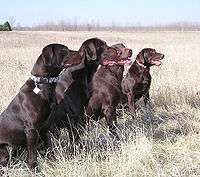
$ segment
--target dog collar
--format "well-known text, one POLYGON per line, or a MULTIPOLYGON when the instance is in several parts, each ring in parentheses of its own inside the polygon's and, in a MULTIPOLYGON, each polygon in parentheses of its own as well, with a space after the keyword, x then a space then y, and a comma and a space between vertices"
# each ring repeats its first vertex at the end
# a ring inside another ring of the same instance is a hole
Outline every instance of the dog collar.
POLYGON ((42 90, 38 87, 38 84, 49 84, 56 83, 58 81, 58 77, 48 77, 50 78, 44 77, 37 77, 33 75, 29 78, 31 78, 31 80, 33 80, 35 84, 35 88, 33 90, 34 93, 37 94, 42 90))
POLYGON ((146 68, 146 66, 136 60, 137 64, 142 67, 145 68, 146 68))
POLYGON ((36 84, 49 84, 56 83, 58 81, 58 77, 47 77, 49 78, 45 77, 37 77, 33 75, 30 77, 32 81, 33 80, 36 84))

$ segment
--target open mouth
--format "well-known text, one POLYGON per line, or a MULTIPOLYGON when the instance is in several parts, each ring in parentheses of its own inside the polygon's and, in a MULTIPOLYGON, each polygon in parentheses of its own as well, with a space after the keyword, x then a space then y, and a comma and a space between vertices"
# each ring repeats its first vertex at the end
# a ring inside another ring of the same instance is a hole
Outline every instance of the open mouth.
POLYGON ((164 55, 162 54, 159 55, 151 59, 151 64, 156 66, 160 66, 162 63, 162 61, 161 61, 164 57, 164 55))
POLYGON ((119 60, 117 63, 122 65, 131 63, 131 59, 130 58, 126 58, 126 59, 119 60))
POLYGON ((151 60, 151 64, 158 66, 159 66, 163 63, 159 60, 151 60))

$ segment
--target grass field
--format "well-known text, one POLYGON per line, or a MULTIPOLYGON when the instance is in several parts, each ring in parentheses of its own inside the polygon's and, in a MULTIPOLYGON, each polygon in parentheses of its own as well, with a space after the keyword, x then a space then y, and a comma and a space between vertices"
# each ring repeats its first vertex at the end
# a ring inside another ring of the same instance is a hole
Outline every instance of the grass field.
MULTIPOLYGON (((146 110, 141 106, 137 113, 137 117, 133 120, 130 115, 125 113, 119 118, 119 133, 122 141, 117 142, 108 136, 108 133, 104 122, 94 123, 90 130, 83 138, 83 150, 77 150, 77 154, 70 158, 67 152, 67 148, 60 145, 67 142, 64 130, 62 138, 58 141, 54 140, 57 148, 55 150, 58 160, 54 162, 49 161, 42 157, 38 156, 39 168, 36 173, 37 176, 60 177, 149 177, 195 177, 200 176, 200 72, 200 32, 129 32, 125 33, 117 32, 0 32, 0 107, 0 111, 3 111, 25 81, 30 75, 30 71, 34 63, 45 45, 56 42, 64 44, 73 49, 78 49, 83 41, 91 37, 98 37, 104 39, 109 44, 113 44, 121 42, 133 49, 133 59, 142 48, 151 47, 166 55, 161 67, 152 67, 151 72, 153 78, 150 95, 151 99, 150 108, 146 110)), ((11 160, 9 166, 5 169, 10 177, 27 176, 33 176, 26 167, 24 155, 17 160, 11 160)))

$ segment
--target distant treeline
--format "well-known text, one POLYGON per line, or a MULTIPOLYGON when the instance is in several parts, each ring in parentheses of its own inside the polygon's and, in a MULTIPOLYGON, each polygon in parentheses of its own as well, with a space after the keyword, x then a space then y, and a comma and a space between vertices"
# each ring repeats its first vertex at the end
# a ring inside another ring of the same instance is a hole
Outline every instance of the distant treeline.
POLYGON ((3 24, 0 24, 0 31, 12 31, 11 27, 8 21, 3 24))
POLYGON ((47 23, 33 26, 34 27, 22 27, 19 25, 14 28, 16 30, 21 30, 40 31, 111 31, 109 30, 116 31, 200 31, 200 22, 196 23, 189 23, 185 22, 179 23, 173 23, 165 25, 145 26, 135 25, 137 26, 120 26, 114 25, 106 26, 102 26, 98 24, 82 24, 84 25, 78 24, 72 24, 63 22, 57 23, 49 22, 51 23, 47 23))

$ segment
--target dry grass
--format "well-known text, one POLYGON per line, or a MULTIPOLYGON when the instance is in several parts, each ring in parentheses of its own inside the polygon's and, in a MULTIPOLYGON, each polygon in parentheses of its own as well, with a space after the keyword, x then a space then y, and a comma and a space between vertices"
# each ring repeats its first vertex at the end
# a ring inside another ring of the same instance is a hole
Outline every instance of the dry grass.
MULTIPOLYGON (((63 137, 58 142, 54 140, 56 146, 57 162, 51 162, 42 157, 38 157, 39 165, 37 176, 45 176, 94 177, 127 177, 131 176, 135 177, 157 177, 200 176, 200 137, 199 133, 200 127, 200 66, 199 60, 200 52, 199 48, 200 44, 200 32, 136 32, 129 33, 111 32, 0 32, 0 85, 1 89, 0 100, 0 112, 5 108, 23 83, 30 75, 30 69, 40 53, 42 48, 47 44, 55 42, 62 43, 73 49, 78 49, 83 41, 88 38, 96 36, 105 40, 110 44, 121 42, 129 47, 133 48, 134 56, 144 47, 152 47, 166 54, 162 67, 158 68, 154 67, 151 71, 153 78, 151 90, 151 107, 147 111, 141 106, 137 113, 137 118, 132 119, 130 115, 123 113, 119 122, 119 131, 121 135, 121 141, 117 142, 109 137, 104 123, 95 123, 83 138, 83 150, 76 150, 77 154, 71 158, 65 147, 61 149, 61 144, 66 144, 68 141, 63 130, 63 137)), ((23 161, 25 157, 21 157, 17 163, 13 160, 10 161, 9 167, 5 169, 11 177, 18 176, 32 176, 23 161)))

